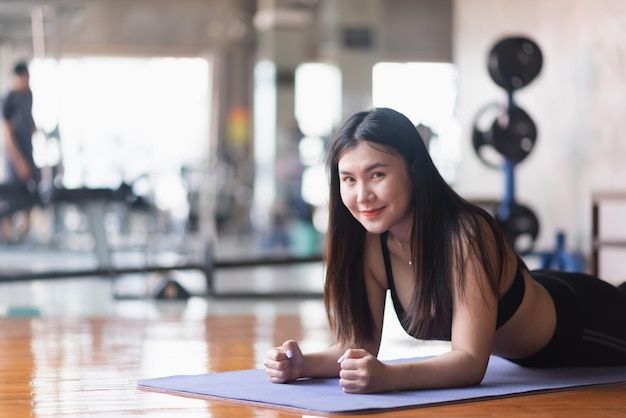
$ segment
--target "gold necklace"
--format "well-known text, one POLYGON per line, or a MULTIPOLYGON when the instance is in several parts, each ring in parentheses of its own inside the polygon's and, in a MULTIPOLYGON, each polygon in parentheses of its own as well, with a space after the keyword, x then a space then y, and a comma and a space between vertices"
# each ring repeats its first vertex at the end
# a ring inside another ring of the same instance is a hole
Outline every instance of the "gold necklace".
MULTIPOLYGON (((398 238, 394 235, 394 240, 397 242, 400 247, 402 252, 404 253, 404 247, 403 245, 398 238)), ((411 266, 412 266, 412 261, 410 258, 408 261, 408 265, 411 266)))

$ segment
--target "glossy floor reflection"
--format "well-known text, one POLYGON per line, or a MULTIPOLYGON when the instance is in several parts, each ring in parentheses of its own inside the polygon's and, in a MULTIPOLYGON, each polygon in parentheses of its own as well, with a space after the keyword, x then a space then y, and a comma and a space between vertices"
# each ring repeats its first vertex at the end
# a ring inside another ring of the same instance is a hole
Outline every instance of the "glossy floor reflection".
MULTIPOLYGON (((284 314, 270 308, 261 309, 255 314, 210 315, 203 319, 185 319, 180 317, 135 319, 127 318, 18 318, 0 319, 0 409, 2 417, 127 417, 134 416, 167 417, 259 417, 288 418, 323 415, 264 406, 236 403, 222 400, 193 398, 137 389, 138 379, 173 375, 218 372, 259 367, 266 349, 288 338, 298 338, 306 351, 321 348, 331 341, 318 303, 304 303, 300 314, 284 314)), ((432 407, 353 416, 383 417, 504 417, 623 416, 626 384, 597 388, 432 407)), ((414 341, 404 344, 395 341, 386 348, 393 355, 434 353, 445 348, 441 345, 427 345, 414 341)))
MULTIPOLYGON (((299 314, 282 314, 271 305, 257 305, 255 314, 212 315, 204 319, 186 319, 178 317, 147 318, 143 319, 117 318, 13 318, 0 320, 0 402, 3 417, 50 416, 66 417, 99 416, 195 416, 218 417, 269 416, 298 416, 287 412, 274 414, 267 408, 251 408, 138 390, 135 383, 138 379, 171 375, 207 373, 261 367, 265 351, 289 338, 297 338, 304 350, 317 350, 331 343, 322 308, 317 302, 302 302, 299 314)), ((425 352, 436 350, 434 346, 424 346, 425 352)))

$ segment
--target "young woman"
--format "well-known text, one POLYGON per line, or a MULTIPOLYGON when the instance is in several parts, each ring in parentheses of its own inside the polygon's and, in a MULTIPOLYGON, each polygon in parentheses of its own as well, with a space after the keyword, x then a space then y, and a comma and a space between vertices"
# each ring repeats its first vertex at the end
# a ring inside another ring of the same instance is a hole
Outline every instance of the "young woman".
POLYGON ((529 271, 506 239, 492 215, 462 199, 442 178, 435 167, 415 127, 405 116, 391 109, 377 108, 357 113, 346 121, 331 144, 328 159, 330 175, 330 213, 325 260, 327 268, 324 299, 330 323, 338 342, 322 352, 303 354, 294 340, 268 351, 264 366, 271 382, 282 383, 305 377, 338 377, 344 392, 361 393, 474 385, 482 382, 491 353, 525 366, 536 367, 626 365, 626 293, 597 278, 582 274, 547 271, 529 271), (430 359, 400 364, 385 364, 376 359, 381 340, 385 299, 388 288, 401 324, 409 334, 418 339, 441 339, 451 341, 451 351, 430 359))

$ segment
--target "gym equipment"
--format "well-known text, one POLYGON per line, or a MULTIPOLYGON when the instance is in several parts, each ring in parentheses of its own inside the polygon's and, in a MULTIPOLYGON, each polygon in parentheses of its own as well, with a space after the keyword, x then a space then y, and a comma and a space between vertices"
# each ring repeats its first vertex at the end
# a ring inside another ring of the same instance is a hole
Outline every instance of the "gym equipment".
POLYGON ((518 36, 501 39, 493 46, 488 55, 488 73, 495 83, 506 90, 507 98, 506 106, 496 103, 491 103, 480 109, 474 120, 472 131, 472 145, 479 159, 490 168, 503 170, 505 174, 505 194, 501 202, 491 206, 491 210, 509 240, 519 254, 539 256, 541 267, 572 271, 584 271, 584 264, 581 256, 565 251, 565 235, 561 232, 557 232, 557 245, 555 250, 550 252, 532 251, 540 230, 539 221, 533 210, 517 201, 515 195, 515 166, 527 158, 535 146, 537 138, 537 128, 529 114, 516 104, 512 93, 526 86, 536 78, 542 67, 543 57, 539 47, 533 40, 518 36), (490 151, 500 156, 500 161, 495 161, 487 156, 490 151))
POLYGON ((37 192, 31 190, 23 184, 0 184, 0 218, 3 218, 17 212, 29 209, 42 203, 40 196, 37 192))
POLYGON ((512 204, 506 203, 506 199, 501 201, 497 200, 474 200, 470 203, 472 203, 482 208, 493 215, 498 221, 504 232, 507 239, 511 242, 518 253, 526 255, 531 253, 533 245, 539 235, 540 227, 539 220, 533 211, 528 207, 519 203, 512 204))
MULTIPOLYGON (((516 204, 506 209, 511 211, 506 216, 502 215, 501 209, 497 213, 497 218, 500 224, 503 228, 506 235, 509 240, 520 254, 528 254, 532 251, 533 245, 539 234, 539 222, 534 212, 526 206, 521 204, 516 204)), ((503 205, 500 207, 504 208, 507 206, 503 205)))
POLYGON ((565 234, 560 230, 556 235, 556 246, 554 251, 550 252, 539 252, 535 253, 540 257, 540 262, 541 268, 573 272, 585 272, 585 261, 583 256, 579 253, 567 251, 565 243, 565 234))
MULTIPOLYGON (((233 269, 266 266, 279 266, 308 263, 318 263, 322 261, 322 255, 315 255, 303 257, 284 256, 223 260, 215 260, 211 250, 212 246, 210 243, 205 243, 202 256, 196 260, 186 260, 182 262, 167 265, 157 264, 149 264, 133 267, 116 266, 112 264, 104 267, 89 268, 87 269, 12 271, 0 268, 0 283, 34 280, 51 280, 92 277, 107 277, 114 278, 123 275, 145 273, 167 273, 175 271, 200 271, 204 275, 207 287, 207 295, 193 295, 195 296, 232 297, 284 297, 288 298, 299 297, 322 297, 321 292, 274 292, 270 294, 249 292, 217 293, 215 289, 215 281, 214 274, 217 269, 233 269)), ((154 292, 151 296, 157 299, 185 299, 192 295, 172 278, 166 276, 156 287, 154 292)), ((126 299, 117 295, 117 299, 126 299)))
POLYGON ((515 196, 515 166, 526 159, 534 147, 537 139, 537 129, 531 117, 514 102, 513 92, 527 85, 538 75, 543 61, 541 52, 535 41, 522 37, 512 37, 500 40, 490 50, 488 58, 488 72, 494 82, 505 89, 507 94, 507 105, 490 104, 480 109, 474 121, 472 135, 472 144, 479 159, 489 167, 503 170, 505 174, 505 195, 501 202, 493 209, 494 214, 505 234, 518 253, 527 254, 531 252, 540 230, 539 220, 533 211, 528 206, 518 203, 515 196), (490 149, 499 155, 502 161, 494 162, 485 157, 485 149, 490 149), (484 125, 487 115, 492 118, 486 129, 484 125))
MULTIPOLYGON (((322 261, 322 255, 300 256, 266 256, 255 258, 224 260, 215 260, 211 242, 198 243, 192 254, 180 254, 180 260, 169 264, 144 262, 140 265, 125 266, 115 262, 113 255, 114 250, 109 243, 105 227, 105 216, 108 205, 112 203, 120 205, 126 209, 145 211, 158 211, 152 203, 135 193, 134 186, 141 176, 129 184, 124 182, 117 188, 69 188, 58 187, 63 171, 62 157, 57 164, 45 167, 45 176, 37 187, 18 186, 9 184, 0 184, 0 218, 37 206, 51 206, 56 210, 57 205, 76 205, 86 216, 87 222, 94 244, 94 251, 97 262, 96 267, 72 269, 29 268, 21 270, 0 267, 0 282, 96 277, 108 277, 112 279, 121 275, 151 273, 162 273, 162 278, 155 288, 151 296, 157 299, 187 299, 192 295, 168 273, 176 271, 195 270, 204 274, 208 296, 235 297, 321 297, 321 293, 309 292, 274 292, 270 294, 263 293, 241 292, 230 294, 224 292, 216 293, 214 286, 214 269, 244 268, 305 263, 317 263, 322 261)), ((46 135, 47 139, 59 141, 59 125, 46 135)), ((187 182, 190 174, 186 167, 182 167, 181 172, 187 182)), ((197 219, 190 219, 189 229, 197 229, 197 219)), ((190 217, 196 217, 198 213, 190 213, 190 217)), ((126 297, 114 295, 118 300, 126 297)), ((190 196, 191 199, 198 200, 197 196, 190 196)))
POLYGON ((537 130, 536 126, 528 114, 519 105, 505 108, 494 102, 480 109, 473 123, 472 142, 474 150, 483 163, 492 168, 501 168, 502 163, 491 161, 485 155, 485 147, 490 147, 505 158, 517 164, 524 160, 531 153, 537 138, 537 130), (489 115, 492 121, 486 130, 482 126, 489 115))
POLYGON ((518 106, 513 106, 508 112, 497 119, 492 126, 492 142, 495 149, 509 160, 518 163, 525 159, 532 149, 536 141, 537 131, 535 124, 527 113, 523 109, 518 106))
MULTIPOLYGON (((134 193, 131 185, 123 183, 117 189, 84 187, 71 189, 54 187, 44 192, 31 191, 27 187, 4 184, 0 184, 0 216, 7 216, 19 210, 29 209, 37 205, 50 205, 71 204, 79 206, 87 216, 87 220, 94 240, 94 250, 97 261, 97 267, 84 269, 38 270, 31 269, 14 271, 5 268, 0 270, 0 282, 55 279, 80 278, 96 276, 114 278, 122 275, 144 273, 165 273, 162 281, 156 286, 152 295, 156 299, 188 299, 191 295, 186 289, 167 274, 167 272, 193 270, 202 272, 205 278, 208 296, 234 297, 267 297, 267 294, 239 292, 232 294, 221 292, 217 294, 214 287, 214 269, 245 268, 262 266, 283 265, 322 262, 322 255, 302 256, 283 256, 225 260, 214 260, 213 244, 208 241, 202 244, 195 257, 189 255, 182 261, 170 264, 146 264, 138 266, 125 266, 115 265, 112 255, 113 251, 107 238, 104 222, 107 203, 121 203, 126 207, 150 211, 151 204, 134 193)), ((304 292, 273 292, 271 297, 319 297, 322 293, 304 292)))
MULTIPOLYGON (((243 292, 230 295, 226 293, 216 294, 214 287, 214 269, 222 269, 321 262, 321 254, 306 257, 298 256, 266 257, 218 261, 214 259, 212 242, 205 242, 195 259, 188 258, 180 262, 169 264, 149 264, 127 267, 114 264, 111 247, 108 241, 104 225, 104 214, 107 203, 121 202, 126 205, 143 208, 150 205, 139 196, 134 195, 131 188, 124 184, 116 189, 99 188, 53 189, 44 199, 24 187, 15 187, 11 185, 0 185, 0 208, 5 216, 13 211, 30 208, 37 204, 53 205, 67 203, 79 205, 87 215, 88 222, 94 239, 94 250, 97 260, 97 267, 84 269, 38 270, 26 270, 12 271, 5 268, 0 270, 0 283, 33 280, 47 280, 92 277, 107 277, 114 278, 122 275, 144 273, 166 273, 174 271, 194 270, 202 272, 205 278, 208 296, 224 296, 251 297, 264 295, 243 292), (5 202, 14 202, 9 208, 5 202)), ((152 296, 157 299, 188 299, 191 295, 186 289, 166 274, 164 278, 156 287, 152 296)), ((271 293, 272 297, 296 297, 309 296, 318 297, 322 294, 308 293, 287 292, 283 293, 271 293)))
POLYGON ((494 82, 509 92, 525 87, 536 78, 542 68, 543 58, 540 48, 533 40, 525 37, 510 37, 501 40, 493 46, 489 54, 488 63, 488 70, 491 77, 494 82))

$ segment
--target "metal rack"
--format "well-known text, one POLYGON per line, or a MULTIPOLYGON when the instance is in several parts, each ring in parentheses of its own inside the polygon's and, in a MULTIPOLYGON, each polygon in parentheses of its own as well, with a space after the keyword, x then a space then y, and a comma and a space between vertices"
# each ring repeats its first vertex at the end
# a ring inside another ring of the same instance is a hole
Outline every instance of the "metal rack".
POLYGON ((592 194, 592 240, 590 273, 598 277, 600 268, 600 252, 603 247, 624 248, 626 251, 626 238, 620 239, 602 239, 600 236, 600 208, 602 203, 608 201, 624 201, 626 204, 626 192, 597 192, 592 194))

